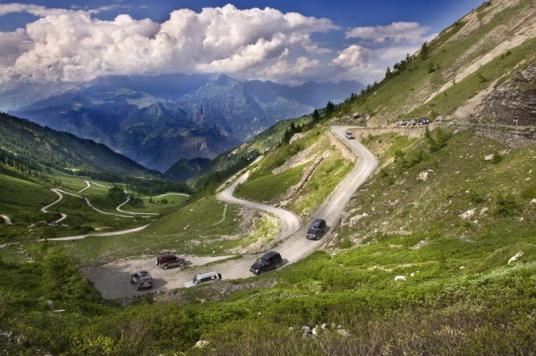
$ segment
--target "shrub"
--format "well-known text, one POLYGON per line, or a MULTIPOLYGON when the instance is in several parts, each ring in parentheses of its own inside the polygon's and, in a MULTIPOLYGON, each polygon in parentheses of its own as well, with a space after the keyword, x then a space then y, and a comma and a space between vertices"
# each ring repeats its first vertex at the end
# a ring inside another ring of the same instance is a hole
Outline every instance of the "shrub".
POLYGON ((497 216, 508 217, 515 215, 519 209, 519 206, 512 195, 503 196, 501 194, 496 201, 496 205, 495 212, 497 216))

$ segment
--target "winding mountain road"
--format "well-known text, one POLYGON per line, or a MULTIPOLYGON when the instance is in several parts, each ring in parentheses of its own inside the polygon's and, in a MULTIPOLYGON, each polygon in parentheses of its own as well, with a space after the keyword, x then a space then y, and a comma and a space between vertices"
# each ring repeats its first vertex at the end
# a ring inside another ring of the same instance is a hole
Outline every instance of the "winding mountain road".
MULTIPOLYGON (((281 254, 287 266, 309 255, 320 247, 326 241, 341 217, 345 207, 355 192, 374 172, 378 165, 377 159, 369 150, 356 140, 349 140, 345 139, 346 126, 334 126, 330 129, 334 135, 350 149, 358 158, 358 162, 351 172, 344 178, 317 211, 314 217, 320 217, 325 219, 330 229, 320 241, 311 241, 304 238, 309 223, 301 227, 299 221, 295 214, 283 209, 234 197, 233 193, 237 186, 247 179, 247 173, 243 174, 234 182, 217 194, 217 199, 226 203, 236 204, 264 211, 278 216, 281 221, 281 230, 278 238, 279 243, 274 249, 281 254)), ((248 269, 258 257, 257 255, 246 255, 241 258, 212 264, 208 266, 201 266, 186 270, 169 270, 162 273, 155 265, 150 271, 154 271, 158 276, 153 290, 148 292, 136 291, 129 283, 128 274, 135 272, 136 266, 128 266, 119 268, 112 263, 100 266, 89 268, 86 273, 104 298, 113 299, 125 298, 152 292, 156 290, 170 290, 183 287, 184 283, 192 279, 194 274, 207 272, 213 270, 221 273, 225 280, 253 277, 248 269)))
MULTIPOLYGON (((137 215, 147 218, 153 216, 160 215, 157 213, 131 212, 120 209, 130 201, 130 196, 122 203, 117 206, 116 210, 122 214, 117 214, 104 211, 97 208, 90 202, 88 198, 59 189, 55 188, 50 190, 58 195, 58 199, 51 203, 40 209, 44 213, 48 213, 48 209, 63 200, 64 194, 83 199, 90 208, 101 214, 127 218, 132 218, 137 215)), ((90 236, 97 237, 107 237, 125 235, 141 231, 148 227, 149 223, 145 225, 123 230, 98 233, 91 233, 87 234, 43 239, 37 241, 74 241, 83 239, 90 236)), ((183 193, 166 193, 156 197, 158 198, 166 196, 181 196, 190 197, 190 195, 183 193)), ((66 219, 68 215, 64 213, 60 213, 60 218, 57 220, 52 222, 51 224, 57 224, 66 219)), ((82 192, 90 188, 92 183, 86 180, 86 187, 82 188, 78 193, 82 192)), ((93 182, 93 184, 105 188, 109 188, 103 185, 93 182)))
POLYGON ((120 204, 116 207, 116 211, 122 213, 134 215, 151 216, 156 216, 160 215, 158 213, 154 213, 134 212, 127 211, 120 209, 129 202, 130 202, 130 196, 127 196, 127 198, 124 202, 120 204))
POLYGON ((217 199, 225 203, 241 205, 250 208, 263 211, 277 216, 281 222, 281 228, 278 240, 284 239, 297 231, 300 227, 299 218, 293 213, 287 210, 269 205, 250 201, 238 198, 233 195, 237 186, 245 182, 249 175, 249 171, 243 174, 230 185, 219 192, 216 196, 217 199))

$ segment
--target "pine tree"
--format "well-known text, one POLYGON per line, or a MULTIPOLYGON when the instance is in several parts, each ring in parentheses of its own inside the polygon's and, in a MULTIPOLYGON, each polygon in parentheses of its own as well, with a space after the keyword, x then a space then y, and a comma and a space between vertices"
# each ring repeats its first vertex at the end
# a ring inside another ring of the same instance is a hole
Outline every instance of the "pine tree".
POLYGON ((424 60, 428 58, 428 43, 426 42, 424 42, 421 48, 420 57, 424 60))
POLYGON ((313 112, 312 117, 314 122, 316 122, 320 121, 321 118, 319 113, 318 110, 315 109, 313 112))
POLYGON ((326 106, 325 109, 325 116, 328 117, 329 117, 333 114, 335 109, 335 105, 330 101, 329 101, 326 106))

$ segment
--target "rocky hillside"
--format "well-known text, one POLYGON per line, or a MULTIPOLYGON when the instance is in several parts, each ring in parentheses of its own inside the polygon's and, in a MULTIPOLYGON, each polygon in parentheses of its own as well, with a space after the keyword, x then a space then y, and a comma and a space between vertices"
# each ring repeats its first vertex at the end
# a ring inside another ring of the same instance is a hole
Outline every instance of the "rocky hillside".
POLYGON ((531 126, 536 125, 536 56, 532 62, 527 65, 525 69, 517 69, 506 79, 502 82, 498 83, 494 89, 484 95, 479 103, 474 107, 473 112, 469 114, 479 122, 488 122, 509 125, 531 126))
POLYGON ((531 106, 532 99, 524 100, 533 96, 534 80, 533 72, 536 49, 536 6, 532 0, 494 0, 486 3, 462 18, 445 30, 415 54, 396 64, 385 80, 367 90, 367 95, 357 98, 347 108, 349 112, 357 111, 371 114, 370 124, 393 122, 402 117, 413 117, 423 115, 434 119, 439 116, 459 120, 469 120, 474 118, 511 123, 515 115, 526 122, 533 112, 531 106), (505 95, 512 97, 519 95, 528 107, 518 105, 515 111, 509 116, 499 119, 492 112, 500 109, 497 105, 504 99, 505 95), (486 102, 496 102, 495 109, 485 105, 478 105, 484 97, 486 102))

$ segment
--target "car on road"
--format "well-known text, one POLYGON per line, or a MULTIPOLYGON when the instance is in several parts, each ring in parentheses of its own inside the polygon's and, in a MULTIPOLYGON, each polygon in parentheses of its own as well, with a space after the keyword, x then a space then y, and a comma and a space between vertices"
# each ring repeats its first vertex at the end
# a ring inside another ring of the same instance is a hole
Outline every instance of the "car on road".
POLYGON ((322 236, 327 230, 327 225, 325 220, 324 219, 316 218, 310 226, 306 234, 307 239, 312 240, 319 240, 322 236))
POLYGON ((186 260, 182 257, 176 256, 178 255, 169 254, 165 254, 157 257, 156 261, 156 265, 163 269, 166 269, 176 267, 182 267, 186 265, 186 260))
POLYGON ((137 290, 146 289, 152 288, 153 284, 153 280, 151 275, 150 275, 148 271, 144 270, 141 270, 131 275, 131 280, 130 278, 131 284, 135 285, 137 290))
POLYGON ((189 282, 184 283, 184 287, 189 288, 205 283, 214 281, 219 280, 223 279, 222 278, 221 274, 216 272, 209 272, 203 274, 195 275, 192 281, 187 281, 189 282))
POLYGON ((267 271, 278 268, 282 265, 283 261, 281 256, 278 252, 272 251, 267 253, 262 256, 250 267, 250 271, 256 275, 258 275, 262 272, 267 271))
POLYGON ((346 131, 345 133, 345 137, 348 139, 355 139, 355 137, 351 131, 346 131))

